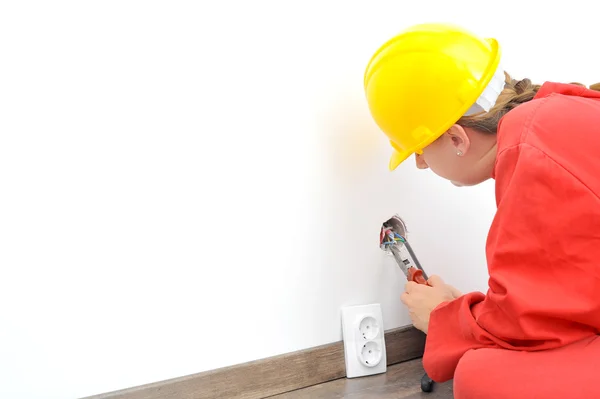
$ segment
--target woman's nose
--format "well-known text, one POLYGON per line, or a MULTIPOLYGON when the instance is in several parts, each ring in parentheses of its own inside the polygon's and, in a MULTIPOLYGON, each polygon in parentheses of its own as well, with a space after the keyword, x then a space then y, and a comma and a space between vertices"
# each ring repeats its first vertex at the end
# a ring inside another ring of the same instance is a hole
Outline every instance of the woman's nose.
POLYGON ((420 169, 427 169, 428 167, 428 166, 424 159, 422 155, 418 154, 415 154, 416 164, 417 168, 420 169))

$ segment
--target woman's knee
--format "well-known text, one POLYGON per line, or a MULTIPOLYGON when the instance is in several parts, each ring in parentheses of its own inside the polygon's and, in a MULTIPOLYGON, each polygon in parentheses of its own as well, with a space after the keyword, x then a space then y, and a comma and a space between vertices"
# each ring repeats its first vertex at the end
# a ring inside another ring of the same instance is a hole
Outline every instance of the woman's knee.
POLYGON ((453 383, 454 397, 456 399, 466 399, 487 397, 481 395, 477 381, 478 368, 481 369, 480 360, 481 357, 479 351, 484 349, 478 350, 471 350, 465 353, 460 360, 455 371, 453 383))
POLYGON ((579 398, 600 397, 600 386, 596 382, 600 365, 600 339, 596 336, 557 349, 535 352, 516 351, 501 349, 480 349, 467 351, 459 362, 454 374, 454 393, 456 399, 484 398, 489 399, 509 398, 513 399, 537 397, 552 398, 579 398))

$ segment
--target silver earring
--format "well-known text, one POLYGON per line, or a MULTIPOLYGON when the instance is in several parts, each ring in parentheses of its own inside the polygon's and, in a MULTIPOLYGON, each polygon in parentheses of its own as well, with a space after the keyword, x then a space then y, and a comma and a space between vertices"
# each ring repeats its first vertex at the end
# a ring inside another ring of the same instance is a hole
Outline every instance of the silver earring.
POLYGON ((457 156, 462 156, 463 155, 462 151, 458 150, 457 152, 457 156))

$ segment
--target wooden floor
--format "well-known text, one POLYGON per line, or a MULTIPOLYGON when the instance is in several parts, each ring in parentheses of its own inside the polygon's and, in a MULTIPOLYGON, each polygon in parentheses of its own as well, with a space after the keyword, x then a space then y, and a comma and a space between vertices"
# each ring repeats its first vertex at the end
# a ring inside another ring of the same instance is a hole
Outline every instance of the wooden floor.
POLYGON ((402 398, 411 399, 421 398, 442 399, 453 399, 452 381, 442 384, 434 384, 433 392, 425 393, 420 390, 420 380, 424 373, 421 360, 418 359, 390 366, 386 373, 374 376, 351 379, 341 379, 295 391, 270 397, 277 399, 335 399, 340 398, 363 399, 398 399, 402 398))

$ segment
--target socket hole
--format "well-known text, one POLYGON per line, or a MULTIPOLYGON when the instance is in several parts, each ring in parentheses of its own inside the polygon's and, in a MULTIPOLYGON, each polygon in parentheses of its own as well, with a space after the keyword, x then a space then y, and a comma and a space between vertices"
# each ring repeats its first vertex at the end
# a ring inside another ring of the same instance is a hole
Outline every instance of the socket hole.
POLYGON ((362 351, 361 349, 360 357, 364 364, 370 367, 377 365, 381 361, 382 357, 382 353, 380 345, 376 341, 371 341, 364 345, 362 351))
POLYGON ((378 336, 380 331, 380 327, 377 321, 374 317, 368 316, 361 320, 359 325, 359 329, 364 339, 369 340, 373 339, 378 336))

